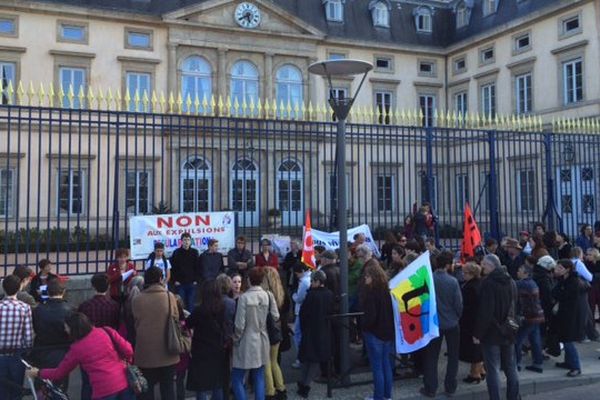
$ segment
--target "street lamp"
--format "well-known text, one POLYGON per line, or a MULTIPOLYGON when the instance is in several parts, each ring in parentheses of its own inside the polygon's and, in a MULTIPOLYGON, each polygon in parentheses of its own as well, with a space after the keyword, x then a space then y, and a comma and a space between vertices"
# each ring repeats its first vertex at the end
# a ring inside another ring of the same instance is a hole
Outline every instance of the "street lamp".
MULTIPOLYGON (((313 74, 322 76, 327 79, 329 90, 329 103, 337 119, 336 152, 337 166, 337 218, 339 234, 339 247, 341 294, 340 314, 347 314, 349 310, 348 295, 348 285, 347 212, 345 158, 345 145, 346 119, 353 104, 365 80, 368 72, 374 68, 371 63, 359 60, 342 59, 338 60, 320 61, 310 65, 308 71, 313 74), (362 79, 353 96, 349 93, 349 97, 336 96, 332 83, 332 78, 353 76, 362 74, 362 79)), ((349 333, 347 324, 342 324, 343 327, 340 334, 340 366, 342 378, 348 382, 346 374, 349 370, 349 333)))

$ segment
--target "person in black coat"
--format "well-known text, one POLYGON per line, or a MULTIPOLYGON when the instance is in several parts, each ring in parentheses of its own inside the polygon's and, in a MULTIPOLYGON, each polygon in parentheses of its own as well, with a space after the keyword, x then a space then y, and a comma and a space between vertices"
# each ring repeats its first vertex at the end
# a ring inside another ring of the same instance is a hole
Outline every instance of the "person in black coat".
POLYGON ((558 260, 554 273, 557 279, 557 283, 552 292, 553 297, 558 301, 558 310, 552 322, 552 328, 558 336, 558 339, 563 343, 565 352, 565 361, 561 363, 556 363, 557 367, 569 369, 567 376, 574 377, 581 374, 581 367, 578 352, 574 343, 585 339, 585 330, 588 314, 587 296, 586 295, 589 285, 578 277, 575 267, 572 261, 567 259, 558 260))
POLYGON ((329 361, 332 355, 332 346, 331 331, 327 319, 333 313, 334 297, 333 293, 325 287, 326 277, 325 273, 321 271, 316 271, 311 274, 311 287, 300 309, 300 323, 302 327, 302 335, 298 357, 302 364, 302 378, 298 384, 298 393, 302 398, 307 398, 310 391, 310 384, 316 374, 318 373, 319 363, 329 361))
POLYGON ((483 357, 480 345, 473 342, 473 336, 479 302, 478 298, 481 281, 480 277, 481 273, 481 267, 475 263, 469 262, 463 268, 463 275, 465 280, 461 288, 463 300, 463 312, 460 319, 460 339, 459 358, 461 361, 470 363, 471 367, 469 375, 463 381, 466 383, 479 383, 485 375, 485 371, 483 367, 483 357))
MULTIPOLYGON (((552 314, 552 308, 554 307, 555 301, 552 295, 552 290, 554 286, 554 281, 552 277, 552 272, 556 266, 556 261, 550 256, 543 256, 538 261, 535 267, 534 265, 532 278, 539 288, 539 296, 541 305, 546 321, 549 321, 552 314)), ((547 333, 549 325, 547 322, 540 326, 540 332, 543 341, 547 337, 547 333)))
POLYGON ((191 312, 193 310, 196 300, 196 286, 199 275, 199 254, 198 250, 192 247, 192 237, 187 231, 181 235, 181 247, 175 249, 171 256, 170 261, 172 267, 171 272, 171 282, 174 286, 175 291, 182 299, 187 310, 191 312))

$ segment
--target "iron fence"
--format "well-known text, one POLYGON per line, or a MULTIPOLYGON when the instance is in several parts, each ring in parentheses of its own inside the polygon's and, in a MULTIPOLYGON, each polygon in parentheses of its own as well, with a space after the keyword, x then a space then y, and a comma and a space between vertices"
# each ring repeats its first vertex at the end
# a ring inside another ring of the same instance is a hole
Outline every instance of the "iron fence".
MULTIPOLYGON (((246 236, 253 245, 262 234, 277 233, 300 237, 306 209, 311 208, 314 228, 335 230, 336 185, 335 180, 335 123, 326 122, 90 110, 80 110, 13 105, 0 107, 0 239, 2 275, 18 264, 36 265, 41 258, 56 260, 62 274, 82 274, 104 269, 116 247, 128 245, 128 220, 131 215, 191 211, 236 210, 237 234, 246 236)), ((600 137, 593 134, 565 134, 461 128, 388 125, 360 123, 347 125, 347 159, 348 221, 351 226, 367 223, 379 239, 383 230, 401 228, 416 204, 429 200, 437 216, 436 237, 441 245, 456 248, 462 235, 463 209, 466 200, 471 202, 482 231, 489 237, 514 236, 535 221, 544 221, 549 227, 575 235, 582 223, 593 223, 597 220, 596 194, 600 187, 600 137)))

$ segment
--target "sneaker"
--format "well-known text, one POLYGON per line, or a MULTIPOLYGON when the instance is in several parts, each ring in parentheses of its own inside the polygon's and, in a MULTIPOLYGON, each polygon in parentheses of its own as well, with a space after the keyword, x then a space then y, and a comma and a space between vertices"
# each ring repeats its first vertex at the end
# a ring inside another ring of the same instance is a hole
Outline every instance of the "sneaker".
POLYGON ((581 375, 581 370, 571 370, 565 375, 568 377, 576 377, 581 375))
POLYGON ((295 360, 292 364, 291 367, 295 369, 297 369, 301 368, 301 364, 302 365, 300 361, 299 360, 295 360))

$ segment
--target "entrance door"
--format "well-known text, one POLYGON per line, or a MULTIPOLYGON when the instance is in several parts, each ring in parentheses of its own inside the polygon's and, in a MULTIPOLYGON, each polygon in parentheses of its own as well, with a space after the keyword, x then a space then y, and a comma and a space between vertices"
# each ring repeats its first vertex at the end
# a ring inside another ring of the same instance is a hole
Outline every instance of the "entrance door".
POLYGON ((231 179, 230 202, 232 210, 238 212, 238 218, 237 220, 238 226, 244 227, 259 226, 258 196, 258 188, 259 180, 258 169, 255 163, 251 159, 243 158, 236 161, 231 172, 231 179))
POLYGON ((277 177, 277 203, 282 215, 282 222, 283 226, 300 226, 303 222, 302 214, 303 206, 303 178, 301 165, 296 160, 284 160, 278 168, 277 177))
POLYGON ((580 226, 585 223, 593 225, 596 218, 595 203, 595 174, 598 172, 592 167, 586 167, 579 165, 569 165, 557 167, 557 198, 558 208, 562 219, 563 229, 566 233, 572 237, 576 237, 579 233, 580 226))

